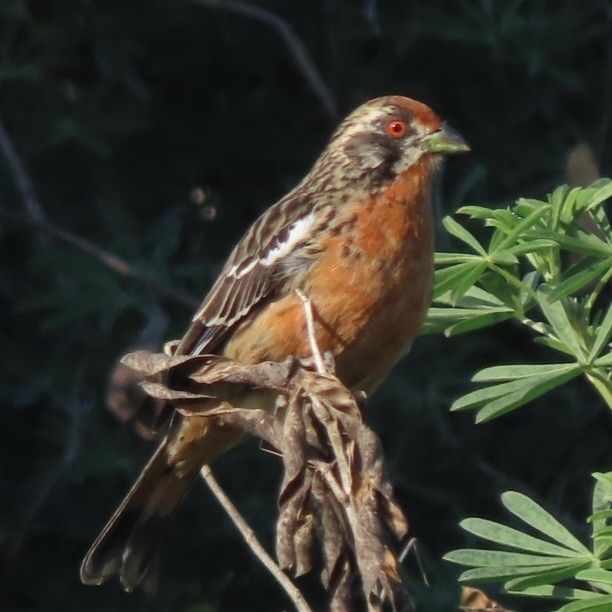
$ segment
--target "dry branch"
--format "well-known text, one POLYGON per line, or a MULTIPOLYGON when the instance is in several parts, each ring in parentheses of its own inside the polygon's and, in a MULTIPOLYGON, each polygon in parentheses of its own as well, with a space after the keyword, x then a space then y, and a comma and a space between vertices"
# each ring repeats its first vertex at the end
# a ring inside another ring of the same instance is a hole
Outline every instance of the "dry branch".
POLYGON ((141 271, 115 254, 73 233, 45 221, 40 221, 9 210, 0 210, 0 217, 16 226, 24 228, 36 235, 45 235, 70 246, 93 257, 99 262, 120 276, 134 280, 151 290, 152 292, 192 309, 198 306, 199 302, 189 295, 180 290, 161 281, 156 278, 141 271))
POLYGON ((354 585, 359 585, 368 610, 381 610, 385 599, 397 610, 413 610, 412 601, 402 583, 399 562, 391 542, 403 538, 408 530, 408 524, 393 495, 392 487, 385 474, 381 447, 377 437, 366 425, 354 396, 332 373, 315 371, 300 361, 290 359, 283 363, 268 362, 247 366, 219 356, 176 356, 139 351, 126 356, 122 362, 151 380, 142 385, 151 396, 169 401, 184 416, 203 416, 258 436, 277 449, 283 460, 284 474, 279 496, 279 515, 277 525, 276 554, 280 568, 298 576, 311 570, 316 562, 312 551, 318 541, 323 562, 322 581, 329 594, 331 610, 354 610, 354 585), (223 399, 234 396, 237 389, 251 393, 276 393, 282 400, 278 411, 248 410, 226 404, 223 399), (164 377, 165 383, 158 382, 160 373, 173 375, 164 377), (212 409, 211 398, 220 400, 212 409))
POLYGON ((297 612, 312 612, 301 593, 284 572, 277 565, 258 540, 250 527, 218 483, 209 466, 204 466, 201 471, 202 476, 211 491, 228 514, 241 533, 245 541, 260 561, 273 575, 286 592, 292 601, 297 612))
POLYGON ((0 118, 0 152, 5 159, 13 177, 14 182, 21 197, 21 201, 24 209, 29 218, 38 222, 43 222, 45 219, 45 214, 37 195, 36 190, 20 154, 14 144, 12 139, 6 129, 2 120, 0 118))
POLYGON ((327 115, 332 119, 337 119, 337 106, 334 96, 324 80, 302 41, 287 21, 274 13, 261 7, 237 0, 191 0, 195 3, 209 7, 234 12, 267 24, 274 28, 289 50, 298 69, 319 100, 327 115))

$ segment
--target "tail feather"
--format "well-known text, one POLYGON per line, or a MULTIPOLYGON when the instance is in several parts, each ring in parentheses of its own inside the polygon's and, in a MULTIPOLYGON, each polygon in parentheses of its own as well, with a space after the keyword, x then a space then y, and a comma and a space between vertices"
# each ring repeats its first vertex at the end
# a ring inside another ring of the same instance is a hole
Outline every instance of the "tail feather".
POLYGON ((132 591, 142 580, 169 525, 173 511, 181 500, 198 472, 191 474, 180 473, 168 462, 167 443, 163 443, 158 449, 145 467, 140 476, 91 547, 83 560, 80 571, 81 581, 85 584, 101 584, 114 575, 118 575, 125 590, 132 591))

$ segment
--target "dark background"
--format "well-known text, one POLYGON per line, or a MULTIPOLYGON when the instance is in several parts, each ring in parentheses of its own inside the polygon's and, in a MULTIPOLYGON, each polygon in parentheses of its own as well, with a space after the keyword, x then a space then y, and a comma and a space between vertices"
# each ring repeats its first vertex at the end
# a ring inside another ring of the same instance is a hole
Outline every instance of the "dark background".
MULTIPOLYGON (((255 560, 204 485, 197 484, 180 510, 167 540, 155 595, 124 594, 115 583, 96 588, 79 585, 78 568, 82 555, 131 483, 152 448, 104 407, 109 375, 119 357, 135 345, 180 337, 194 309, 141 281, 152 277, 200 300, 230 249, 252 220, 300 179, 323 147, 339 118, 366 99, 389 93, 409 95, 428 103, 468 139, 473 154, 449 162, 435 198, 438 218, 467 203, 507 205, 519 196, 540 197, 565 180, 568 153, 581 142, 589 145, 604 175, 611 172, 612 6, 607 0, 432 0, 252 2, 293 28, 325 83, 336 110, 324 105, 274 24, 250 14, 181 0, 0 0, 0 352, 0 611, 137 611, 281 610, 289 605, 277 586, 255 560), (86 249, 95 244, 134 267, 123 276, 86 249), (88 242, 73 247, 49 233, 52 225, 88 242)), ((516 488, 533 496, 585 540, 592 470, 612 470, 610 414, 581 379, 492 424, 474 426, 472 414, 448 414, 449 404, 468 389, 470 375, 486 364, 546 362, 547 349, 534 347, 527 332, 510 324, 457 338, 423 336, 370 403, 369 420, 382 438, 396 492, 409 517, 430 586, 425 586, 413 556, 404 564, 410 587, 422 610, 456 610, 458 569, 440 559, 450 549, 473 543, 457 525, 461 518, 474 515, 507 521, 498 498, 501 491, 516 488)), ((279 463, 251 441, 215 465, 219 478, 266 544, 272 542, 279 463)), ((311 596, 320 597, 315 578, 301 582, 311 596)), ((440 250, 456 247, 440 233, 440 250)))

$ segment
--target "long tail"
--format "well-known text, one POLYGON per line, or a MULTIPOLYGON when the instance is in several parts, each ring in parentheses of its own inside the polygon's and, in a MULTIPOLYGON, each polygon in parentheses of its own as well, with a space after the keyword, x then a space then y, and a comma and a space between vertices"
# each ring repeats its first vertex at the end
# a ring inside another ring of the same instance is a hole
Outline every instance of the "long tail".
POLYGON ((80 573, 81 581, 85 584, 101 584, 114 575, 118 575, 125 590, 132 591, 142 580, 167 528, 174 510, 199 472, 197 467, 186 473, 178 470, 170 463, 168 453, 168 442, 166 441, 158 448, 125 498, 106 525, 87 553, 81 565, 80 573))

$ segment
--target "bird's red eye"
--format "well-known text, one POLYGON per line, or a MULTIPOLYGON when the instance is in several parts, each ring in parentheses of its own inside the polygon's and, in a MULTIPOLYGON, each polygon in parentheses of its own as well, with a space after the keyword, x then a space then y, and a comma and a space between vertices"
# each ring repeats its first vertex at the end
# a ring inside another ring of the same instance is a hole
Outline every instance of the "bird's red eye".
POLYGON ((404 136, 407 130, 407 125, 405 121, 399 120, 393 120, 388 123, 387 128, 387 133, 393 137, 398 138, 404 136))

